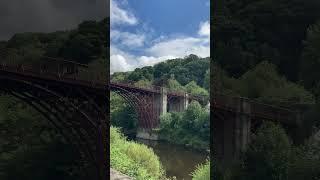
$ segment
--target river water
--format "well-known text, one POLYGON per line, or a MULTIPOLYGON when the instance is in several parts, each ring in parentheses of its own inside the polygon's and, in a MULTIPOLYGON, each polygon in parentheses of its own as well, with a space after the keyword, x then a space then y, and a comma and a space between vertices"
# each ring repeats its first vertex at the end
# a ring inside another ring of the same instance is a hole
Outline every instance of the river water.
POLYGON ((155 141, 139 139, 135 139, 135 141, 142 143, 152 148, 153 148, 154 152, 158 155, 163 166, 166 171, 167 176, 171 177, 174 176, 179 180, 191 180, 191 172, 195 169, 198 164, 204 163, 206 159, 209 159, 209 153, 205 152, 201 152, 197 150, 191 149, 184 146, 172 144, 164 141, 155 141))

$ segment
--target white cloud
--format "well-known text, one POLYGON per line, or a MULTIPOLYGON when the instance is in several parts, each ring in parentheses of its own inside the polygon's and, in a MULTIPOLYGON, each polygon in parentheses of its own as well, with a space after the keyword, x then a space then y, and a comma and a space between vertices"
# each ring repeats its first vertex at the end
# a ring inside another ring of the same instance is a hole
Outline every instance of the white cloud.
POLYGON ((208 37, 181 37, 179 38, 173 38, 169 39, 163 38, 159 41, 157 41, 150 47, 145 50, 146 55, 140 56, 135 56, 131 54, 125 52, 115 47, 116 46, 111 46, 111 73, 116 72, 120 72, 131 71, 137 68, 145 66, 152 66, 158 63, 166 60, 184 57, 188 55, 193 54, 197 55, 201 57, 206 57, 210 56, 210 48, 209 41, 208 37))
POLYGON ((198 33, 200 36, 209 36, 210 38, 210 25, 208 21, 204 21, 206 22, 202 22, 201 21, 200 26, 198 33))
POLYGON ((158 63, 166 60, 171 59, 178 58, 174 56, 163 56, 159 57, 149 56, 135 56, 131 54, 129 54, 119 49, 113 45, 112 44, 110 50, 111 55, 110 60, 110 72, 111 74, 115 72, 122 72, 131 71, 135 69, 136 68, 140 68, 146 66, 152 66, 158 63))
POLYGON ((124 52, 113 45, 111 43, 110 52, 110 72, 111 74, 115 72, 123 72, 133 70, 134 66, 134 64, 132 63, 135 58, 134 56, 124 52))
POLYGON ((116 30, 111 30, 110 36, 112 41, 115 41, 119 43, 128 47, 139 47, 143 46, 146 38, 144 34, 136 34, 128 32, 123 32, 116 30))
POLYGON ((138 20, 132 13, 127 10, 120 8, 118 3, 117 0, 111 0, 110 5, 110 10, 111 8, 110 15, 110 21, 112 25, 118 24, 122 24, 133 25, 137 24, 138 20))
POLYGON ((118 72, 122 72, 129 71, 131 68, 131 66, 127 61, 122 55, 117 54, 115 55, 111 55, 110 60, 110 67, 111 73, 118 72))
POLYGON ((178 58, 174 56, 163 56, 159 57, 149 56, 142 56, 138 58, 138 62, 139 62, 137 67, 150 66, 152 66, 158 63, 166 60, 171 59, 178 58))
MULTIPOLYGON (((209 21, 201 22, 196 36, 178 37, 177 36, 168 38, 167 36, 162 36, 155 38, 151 35, 153 31, 144 23, 141 30, 145 33, 136 33, 119 31, 116 26, 112 28, 110 35, 112 43, 110 49, 110 68, 111 74, 115 72, 120 72, 131 71, 137 68, 145 66, 152 66, 160 62, 170 59, 181 58, 191 54, 194 54, 201 57, 206 57, 210 56, 210 25, 209 21), (130 54, 129 49, 134 50, 135 48, 144 49, 141 55, 130 54)), ((138 23, 138 19, 128 10, 121 9, 119 5, 123 7, 127 5, 125 0, 111 0, 111 25, 135 25, 138 23)))
POLYGON ((146 50, 146 52, 150 54, 152 56, 160 57, 165 56, 178 57, 182 57, 186 56, 190 54, 194 54, 199 56, 202 57, 208 57, 210 54, 210 49, 209 44, 207 39, 201 38, 189 37, 185 37, 183 38, 178 38, 166 40, 155 44, 151 47, 146 50))
POLYGON ((207 38, 184 37, 180 38, 170 39, 160 41, 160 42, 156 43, 144 52, 148 55, 139 56, 135 56, 131 54, 126 53, 116 48, 115 47, 111 48, 111 73, 116 72, 120 72, 131 71, 137 68, 147 66, 152 66, 158 63, 166 60, 184 57, 188 55, 193 54, 197 55, 201 57, 206 57, 210 56, 210 46, 207 38))

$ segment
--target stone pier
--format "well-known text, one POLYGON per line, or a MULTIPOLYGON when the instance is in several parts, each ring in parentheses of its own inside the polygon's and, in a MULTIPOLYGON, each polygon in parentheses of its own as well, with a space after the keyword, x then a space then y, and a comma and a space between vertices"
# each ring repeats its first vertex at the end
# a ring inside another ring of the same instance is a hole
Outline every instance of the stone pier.
MULTIPOLYGON (((189 97, 187 93, 186 92, 184 96, 175 97, 169 101, 168 100, 168 93, 166 88, 162 87, 159 94, 155 95, 154 102, 153 104, 155 105, 154 108, 155 115, 160 125, 160 116, 168 112, 179 112, 184 111, 188 107, 189 101, 189 97)), ((155 130, 151 129, 145 129, 139 128, 136 137, 138 138, 152 140, 157 140, 159 139, 158 134, 155 130)))
POLYGON ((170 102, 169 104, 168 102, 168 111, 171 112, 181 112, 187 109, 187 108, 189 104, 189 100, 188 96, 189 96, 186 92, 183 97, 174 97, 170 102))
POLYGON ((223 117, 216 118, 213 126, 214 130, 214 149, 215 155, 222 166, 223 167, 228 167, 234 160, 238 159, 241 152, 245 150, 248 143, 250 139, 250 132, 251 120, 250 116, 251 110, 251 104, 247 102, 240 100, 237 104, 237 108, 236 112, 228 115, 220 115, 223 117))

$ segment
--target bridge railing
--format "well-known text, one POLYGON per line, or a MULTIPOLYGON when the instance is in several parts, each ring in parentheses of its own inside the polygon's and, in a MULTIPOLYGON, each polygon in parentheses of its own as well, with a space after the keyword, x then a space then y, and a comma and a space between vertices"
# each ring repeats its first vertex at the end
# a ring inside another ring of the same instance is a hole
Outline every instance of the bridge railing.
POLYGON ((4 71, 12 72, 27 75, 31 75, 46 78, 62 80, 70 80, 84 83, 93 85, 96 84, 107 84, 107 78, 106 73, 102 72, 98 72, 86 64, 82 64, 75 62, 62 59, 42 56, 25 58, 22 56, 17 54, 15 50, 8 50, 4 51, 0 51, 0 69, 4 71))
POLYGON ((125 87, 128 87, 135 88, 143 90, 156 92, 160 92, 161 88, 160 86, 148 85, 138 84, 138 83, 134 81, 130 81, 126 80, 127 81, 110 81, 110 83, 125 87))
POLYGON ((258 102, 247 98, 241 97, 235 97, 216 94, 215 94, 213 98, 214 102, 214 107, 234 112, 248 114, 253 117, 266 119, 278 121, 277 120, 288 122, 296 121, 296 116, 298 112, 285 108, 278 107, 271 105, 258 102), (245 112, 247 111, 240 108, 245 103, 246 103, 250 105, 250 107, 249 112, 245 112))
MULTIPOLYGON (((163 87, 161 86, 151 85, 147 84, 149 85, 140 84, 135 81, 131 81, 127 80, 125 81, 121 81, 119 82, 115 81, 111 81, 111 83, 116 84, 123 86, 128 86, 141 89, 147 90, 151 91, 160 92, 163 87)), ((173 96, 184 96, 185 94, 186 93, 174 91, 171 91, 167 89, 167 93, 173 96)))

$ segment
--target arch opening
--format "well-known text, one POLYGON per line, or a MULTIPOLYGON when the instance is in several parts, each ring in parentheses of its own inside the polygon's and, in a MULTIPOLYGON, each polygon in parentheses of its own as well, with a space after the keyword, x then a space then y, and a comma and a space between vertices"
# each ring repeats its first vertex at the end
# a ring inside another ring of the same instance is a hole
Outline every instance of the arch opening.
MULTIPOLYGON (((44 128, 51 131, 54 131, 58 139, 55 139, 60 146, 56 147, 62 151, 62 153, 53 154, 58 159, 62 158, 58 156, 70 156, 69 162, 73 161, 68 168, 68 170, 63 170, 60 175, 64 173, 72 179, 92 179, 98 179, 98 177, 101 173, 99 167, 96 151, 96 137, 97 135, 95 123, 83 112, 75 106, 67 103, 63 103, 63 98, 59 97, 57 93, 51 93, 49 90, 37 85, 33 85, 26 82, 1 78, 0 80, 1 84, 5 84, 7 85, 0 88, 0 95, 1 92, 7 96, 14 97, 15 100, 18 100, 18 104, 27 105, 35 112, 37 112, 41 118, 28 123, 39 125, 37 124, 44 125, 44 128), (49 98, 55 97, 55 101, 42 99, 38 97, 41 94, 46 94, 49 98), (72 112, 79 115, 78 123, 70 114, 65 114, 68 112, 72 112), (47 120, 51 125, 45 124, 43 120, 47 120)), ((37 145, 46 148, 45 146, 51 146, 50 141, 49 145, 40 143, 37 145)), ((32 160, 36 161, 36 155, 32 160)), ((33 133, 31 130, 29 134, 33 133)))

